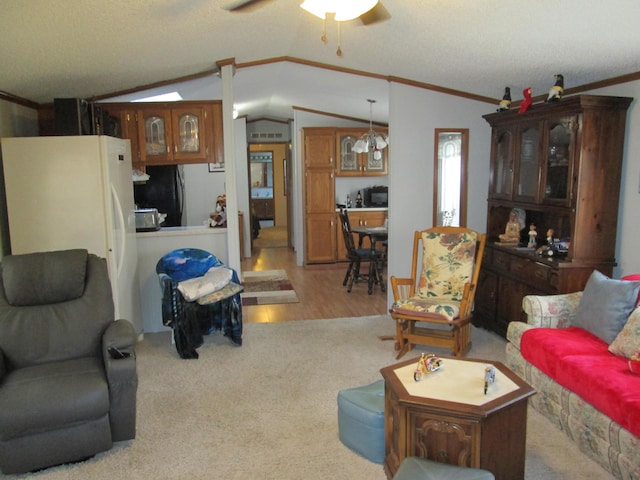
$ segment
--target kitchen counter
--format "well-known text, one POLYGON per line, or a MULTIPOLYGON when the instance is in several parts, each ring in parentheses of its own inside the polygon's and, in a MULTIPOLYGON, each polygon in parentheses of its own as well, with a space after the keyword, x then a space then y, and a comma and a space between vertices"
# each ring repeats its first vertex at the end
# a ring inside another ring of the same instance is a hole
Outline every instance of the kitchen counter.
POLYGON ((147 333, 170 330, 162 324, 161 305, 162 294, 155 268, 157 263, 163 255, 173 250, 181 248, 198 248, 210 252, 226 264, 228 263, 227 228, 214 228, 203 226, 171 227, 161 228, 160 230, 148 232, 137 232, 136 236, 138 251, 138 270, 140 286, 140 299, 142 314, 142 322, 143 332, 147 333))

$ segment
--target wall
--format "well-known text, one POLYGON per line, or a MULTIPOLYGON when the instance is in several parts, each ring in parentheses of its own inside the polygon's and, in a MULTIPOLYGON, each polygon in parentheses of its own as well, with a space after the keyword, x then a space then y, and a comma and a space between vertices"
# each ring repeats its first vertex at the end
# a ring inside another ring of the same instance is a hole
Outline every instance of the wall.
MULTIPOLYGON (((0 137, 34 136, 38 136, 38 117, 37 110, 0 99, 0 137)), ((0 161, 0 204, 3 206, 0 209, 0 257, 10 254, 10 244, 7 213, 5 208, 6 200, 4 186, 4 177, 0 161)))
MULTIPOLYGON (((390 108, 389 119, 390 152, 389 169, 389 245, 388 274, 405 278, 410 272, 413 231, 432 227, 434 158, 434 129, 439 128, 469 128, 468 191, 467 226, 484 233, 486 226, 486 202, 488 190, 490 146, 490 128, 481 116, 496 110, 489 104, 395 83, 391 83, 389 101, 390 108)), ((388 301, 392 303, 392 293, 388 291, 388 301)))
POLYGON ((208 164, 183 165, 183 174, 185 198, 185 203, 183 213, 183 225, 190 226, 201 225, 209 219, 209 214, 215 210, 217 196, 225 193, 225 173, 220 171, 208 172, 208 164))

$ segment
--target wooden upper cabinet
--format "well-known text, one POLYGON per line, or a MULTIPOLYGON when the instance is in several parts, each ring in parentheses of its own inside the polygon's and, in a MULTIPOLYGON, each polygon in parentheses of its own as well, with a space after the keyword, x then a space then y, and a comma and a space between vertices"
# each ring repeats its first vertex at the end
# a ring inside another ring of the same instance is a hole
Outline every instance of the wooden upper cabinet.
POLYGON ((304 128, 304 154, 305 164, 307 168, 329 168, 333 169, 335 166, 334 154, 335 156, 335 130, 324 128, 304 128))
MULTIPOLYGON (((380 176, 387 175, 388 153, 388 147, 380 151, 381 155, 380 159, 375 158, 373 150, 365 153, 357 153, 353 150, 356 142, 369 130, 363 129, 338 129, 336 133, 336 160, 337 158, 336 173, 337 176, 380 176)), ((387 129, 378 129, 375 133, 387 134, 387 129)))
POLYGON ((186 102, 158 103, 133 103, 101 104, 110 114, 118 118, 120 122, 121 137, 131 139, 134 167, 143 169, 148 165, 185 164, 192 163, 224 163, 224 157, 221 101, 197 102, 186 102))

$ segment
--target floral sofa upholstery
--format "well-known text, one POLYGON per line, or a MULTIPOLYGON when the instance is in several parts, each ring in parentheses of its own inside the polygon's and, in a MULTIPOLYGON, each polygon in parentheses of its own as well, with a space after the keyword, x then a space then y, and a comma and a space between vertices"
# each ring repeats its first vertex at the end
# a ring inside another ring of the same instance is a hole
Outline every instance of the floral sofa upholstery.
POLYGON ((523 309, 528 317, 527 323, 516 321, 510 323, 507 332, 506 361, 510 367, 538 391, 530 400, 530 405, 549 419, 560 429, 587 455, 618 479, 640 479, 640 376, 630 372, 627 358, 613 347, 623 342, 637 349, 640 341, 640 307, 636 307, 637 288, 634 294, 628 319, 613 342, 606 342, 583 328, 577 318, 581 308, 589 307, 582 298, 590 284, 586 284, 585 291, 562 295, 528 296, 523 299, 523 309))

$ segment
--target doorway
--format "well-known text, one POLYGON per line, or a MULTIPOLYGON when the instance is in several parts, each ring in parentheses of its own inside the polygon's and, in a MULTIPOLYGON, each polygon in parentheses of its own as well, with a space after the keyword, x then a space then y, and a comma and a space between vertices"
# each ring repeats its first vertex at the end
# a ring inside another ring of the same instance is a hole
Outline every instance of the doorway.
POLYGON ((252 257, 255 253, 256 247, 265 248, 291 247, 291 221, 289 199, 288 194, 291 190, 290 179, 290 143, 261 143, 249 145, 248 161, 249 181, 249 200, 251 215, 251 243, 252 257))

